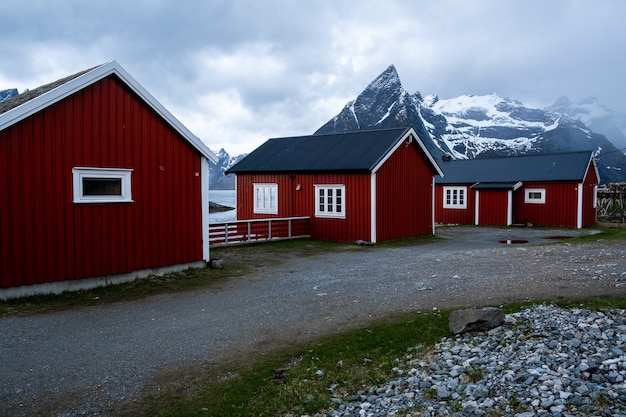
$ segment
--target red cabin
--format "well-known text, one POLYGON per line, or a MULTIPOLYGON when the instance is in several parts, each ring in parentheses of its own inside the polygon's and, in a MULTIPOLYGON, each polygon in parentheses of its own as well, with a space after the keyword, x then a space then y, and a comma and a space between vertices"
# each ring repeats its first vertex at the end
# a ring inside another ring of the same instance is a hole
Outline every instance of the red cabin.
POLYGON ((208 160, 216 161, 216 156, 141 86, 118 63, 114 61, 21 94, 0 104, 0 274, 0 298, 89 287, 130 279, 147 274, 204 265, 209 258, 208 231, 208 160))
POLYGON ((344 242, 357 241, 378 242, 434 233, 434 208, 433 204, 434 176, 441 175, 440 169, 413 128, 394 129, 270 139, 226 172, 236 174, 237 220, 309 216, 311 220, 310 228, 312 239, 344 242))
POLYGON ((557 227, 580 228, 592 225, 596 222, 596 192, 599 176, 591 151, 501 158, 448 161, 440 165, 446 175, 436 180, 436 223, 457 224, 493 225, 532 224, 542 226, 557 227))

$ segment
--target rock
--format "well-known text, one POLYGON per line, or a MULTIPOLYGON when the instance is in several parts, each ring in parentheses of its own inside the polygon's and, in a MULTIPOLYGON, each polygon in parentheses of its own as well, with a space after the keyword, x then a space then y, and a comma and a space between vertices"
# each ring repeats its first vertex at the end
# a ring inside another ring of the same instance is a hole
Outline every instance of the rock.
POLYGON ((221 259, 211 259, 210 262, 210 267, 213 269, 222 269, 223 267, 223 260, 221 259))
POLYGON ((449 317, 449 327, 453 334, 458 334, 467 332, 484 331, 492 329, 502 325, 504 322, 504 314, 501 309, 492 307, 486 307, 482 308, 476 308, 460 310, 456 310, 451 313, 449 317))

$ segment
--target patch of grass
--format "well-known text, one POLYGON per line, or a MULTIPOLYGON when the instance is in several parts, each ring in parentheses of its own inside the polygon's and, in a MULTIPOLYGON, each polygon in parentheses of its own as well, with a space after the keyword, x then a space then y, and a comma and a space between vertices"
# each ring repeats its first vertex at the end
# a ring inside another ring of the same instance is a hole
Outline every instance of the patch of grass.
POLYGON ((591 229, 599 231, 599 233, 589 234, 571 239, 572 240, 584 242, 585 241, 596 241, 602 239, 626 239, 626 226, 618 224, 605 224, 596 226, 591 229))
POLYGON ((269 265, 286 257, 305 256, 312 256, 339 250, 351 250, 355 245, 348 245, 299 239, 301 240, 284 240, 254 244, 211 248, 211 256, 215 259, 226 258, 223 269, 200 268, 162 275, 154 275, 129 282, 86 290, 70 291, 59 294, 38 295, 0 301, 0 317, 40 314, 86 306, 133 300, 160 294, 194 290, 216 285, 230 279, 235 279, 244 275, 254 268, 269 265))
POLYGON ((333 395, 343 398, 360 391, 367 392, 371 386, 384 384, 393 373, 397 358, 404 357, 410 347, 421 345, 426 348, 442 338, 450 336, 447 323, 448 313, 437 312, 400 317, 343 334, 327 337, 311 345, 296 347, 269 355, 247 367, 233 365, 208 372, 201 369, 196 370, 194 395, 185 395, 183 388, 172 382, 176 375, 165 376, 159 386, 171 386, 167 389, 147 395, 142 402, 125 411, 124 415, 165 416, 190 416, 194 415, 211 416, 275 416, 289 414, 311 414, 330 407, 333 395), (232 378, 225 378, 224 375, 238 375, 232 378))
POLYGON ((471 366, 466 369, 464 373, 465 373, 468 379, 471 383, 476 383, 483 379, 483 370, 478 366, 471 366))
MULTIPOLYGON (((393 369, 397 364, 396 358, 405 358, 409 353, 414 358, 427 356, 434 344, 443 338, 451 336, 448 327, 449 312, 439 311, 398 317, 347 333, 327 337, 311 344, 295 346, 263 356, 252 362, 228 365, 217 368, 198 367, 161 376, 154 386, 141 401, 132 404, 119 415, 128 416, 243 416, 279 416, 289 414, 315 414, 331 408, 333 395, 345 401, 353 394, 366 393, 374 385, 382 386, 390 379, 396 376, 393 369)), ((626 297, 609 300, 601 299, 568 301, 559 299, 543 301, 567 307, 597 309, 626 308, 626 297)), ((483 377, 481 369, 470 368, 465 372, 470 380, 477 381, 483 377)), ((504 307, 510 312, 519 311, 532 303, 522 303, 504 307)), ((519 407, 519 400, 515 397, 510 400, 513 408, 519 407)), ((437 395, 426 391, 423 396, 437 395)))
POLYGON ((190 290, 216 284, 228 278, 244 273, 245 268, 241 266, 228 266, 223 269, 212 269, 208 267, 199 269, 191 269, 184 271, 162 275, 153 275, 130 282, 84 290, 69 291, 58 294, 38 295, 6 300, 0 300, 0 317, 15 315, 21 316, 59 311, 84 306, 95 305, 132 300, 159 294, 190 290))

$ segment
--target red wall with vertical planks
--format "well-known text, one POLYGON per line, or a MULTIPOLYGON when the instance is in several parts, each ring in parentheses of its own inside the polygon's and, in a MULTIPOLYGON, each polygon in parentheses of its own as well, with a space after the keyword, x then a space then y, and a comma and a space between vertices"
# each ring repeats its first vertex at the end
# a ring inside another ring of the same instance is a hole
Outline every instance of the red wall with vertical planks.
POLYGON ((577 217, 578 183, 526 183, 519 189, 514 192, 513 201, 514 199, 514 223, 531 223, 538 226, 545 226, 577 228, 577 217), (525 189, 545 189, 545 204, 525 203, 525 189))
MULTIPOLYGON (((311 218, 311 239, 344 242, 360 240, 369 241, 373 240, 371 223, 372 199, 372 176, 371 172, 357 173, 322 173, 237 174, 237 219, 242 220, 307 216, 311 218), (315 185, 345 184, 345 202, 346 214, 345 218, 335 218, 315 217, 315 185), (271 215, 254 213, 254 183, 278 183, 278 213, 271 215)), ((414 142, 406 146, 402 143, 376 172, 377 242, 433 233, 432 214, 432 187, 434 171, 425 156, 414 142)))
POLYGON ((508 203, 508 190, 482 190, 478 192, 478 198, 479 202, 478 225, 484 226, 507 225, 508 203))
POLYGON ((348 242, 360 239, 369 240, 371 235, 370 210, 370 199, 371 189, 369 173, 361 174, 326 174, 296 173, 294 174, 258 174, 254 175, 242 174, 237 174, 237 219, 242 220, 307 216, 311 218, 311 238, 317 240, 326 240, 342 242, 348 242), (337 218, 315 218, 315 186, 324 184, 345 184, 345 199, 346 215, 345 219, 337 218), (254 190, 252 186, 256 183, 278 183, 278 213, 274 215, 254 213, 254 190))
POLYGON ((596 198, 597 186, 599 182, 599 178, 596 176, 596 172, 591 163, 587 170, 583 185, 583 204, 582 227, 587 227, 597 223, 597 213, 596 208, 594 205, 596 198))
POLYGON ((463 184, 462 186, 466 187, 466 208, 464 209, 443 208, 444 198, 444 185, 436 185, 435 190, 435 219, 436 223, 445 224, 475 224, 475 191, 468 185, 463 184))
POLYGON ((0 194, 3 200, 0 214, 0 287, 5 288, 25 285, 126 273, 151 268, 181 264, 202 260, 201 159, 197 151, 114 76, 109 76, 77 92, 0 132, 0 194), (72 171, 74 167, 123 168, 132 169, 131 186, 133 203, 73 204, 72 171))
POLYGON ((414 142, 409 143, 403 142, 376 173, 377 241, 383 241, 424 235, 433 234, 433 177, 436 173, 430 165, 427 158, 414 142))

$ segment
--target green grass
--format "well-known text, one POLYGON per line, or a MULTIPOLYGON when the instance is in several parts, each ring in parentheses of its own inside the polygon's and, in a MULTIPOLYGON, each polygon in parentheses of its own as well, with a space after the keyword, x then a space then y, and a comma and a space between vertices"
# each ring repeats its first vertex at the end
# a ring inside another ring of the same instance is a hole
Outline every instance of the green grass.
POLYGON ((430 313, 399 317, 343 334, 328 337, 311 344, 296 346, 270 354, 260 360, 243 366, 233 364, 208 371, 201 368, 184 371, 185 378, 191 378, 194 386, 192 395, 185 395, 189 388, 177 382, 182 373, 176 372, 162 376, 157 386, 161 387, 158 394, 150 393, 126 410, 123 415, 154 416, 276 416, 288 414, 306 414, 318 412, 331 406, 331 394, 327 388, 333 386, 335 395, 346 396, 379 384, 384 384, 390 376, 398 358, 405 358, 408 347, 421 346, 426 348, 442 338, 450 335, 448 328, 448 314, 444 312, 430 313), (170 387, 164 391, 163 386, 170 387))
POLYGON ((134 300, 160 294, 188 291, 218 285, 225 281, 243 276, 253 268, 272 264, 285 257, 302 256, 313 256, 336 250, 352 250, 355 245, 343 245, 334 243, 305 240, 286 240, 267 243, 211 248, 212 258, 227 258, 222 269, 202 268, 161 275, 153 275, 130 282, 85 290, 63 292, 59 294, 39 295, 7 300, 0 300, 0 317, 40 314, 86 306, 134 300))
MULTIPOLYGON (((167 417, 204 416, 230 416, 234 417, 299 415, 320 413, 332 407, 332 396, 328 388, 332 386, 334 395, 345 401, 352 395, 360 392, 367 394, 370 387, 384 384, 395 375, 396 359, 410 355, 414 358, 427 357, 434 344, 443 338, 451 336, 448 326, 449 311, 437 311, 397 317, 361 329, 327 337, 313 343, 289 347, 249 362, 205 368, 201 366, 160 376, 140 401, 130 404, 120 414, 126 416, 156 416, 167 417)), ((593 309, 626 308, 626 298, 584 300, 542 300, 568 309, 572 307, 593 309)), ((504 307, 507 312, 515 312, 535 303, 524 303, 504 307)), ((482 372, 469 368, 466 375, 473 381, 481 380, 482 372)))

